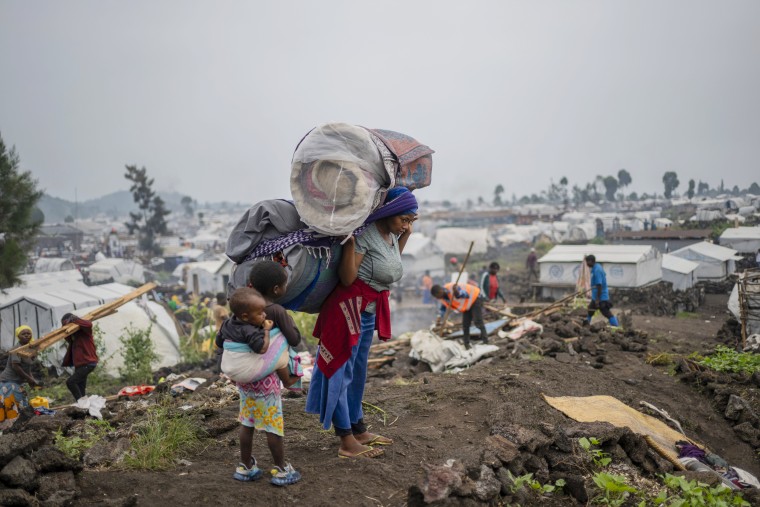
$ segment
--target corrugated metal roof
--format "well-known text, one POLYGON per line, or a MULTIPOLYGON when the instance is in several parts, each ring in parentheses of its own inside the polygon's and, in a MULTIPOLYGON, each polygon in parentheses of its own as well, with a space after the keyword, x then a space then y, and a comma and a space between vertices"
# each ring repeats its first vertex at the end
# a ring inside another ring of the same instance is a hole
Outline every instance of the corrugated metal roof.
POLYGON ((727 229, 721 234, 720 239, 760 239, 760 227, 739 227, 737 228, 731 228, 727 229))
POLYGON ((557 245, 544 256, 539 259, 538 263, 547 262, 581 262, 586 255, 593 254, 599 263, 619 263, 623 264, 640 262, 649 256, 654 256, 656 253, 651 245, 598 245, 589 244, 585 245, 557 245))
POLYGON ((708 242, 700 242, 682 248, 671 253, 678 254, 690 250, 704 256, 723 261, 734 259, 738 256, 736 250, 713 244, 708 242))
POLYGON ((684 274, 689 274, 698 268, 700 264, 669 254, 664 254, 662 258, 662 269, 684 274))

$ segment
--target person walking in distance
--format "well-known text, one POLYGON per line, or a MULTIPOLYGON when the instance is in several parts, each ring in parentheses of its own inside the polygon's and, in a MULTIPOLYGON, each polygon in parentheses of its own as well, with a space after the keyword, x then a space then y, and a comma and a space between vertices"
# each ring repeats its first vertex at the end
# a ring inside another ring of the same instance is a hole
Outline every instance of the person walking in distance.
POLYGON ((619 326, 618 319, 612 314, 610 309, 612 305, 610 301, 608 288, 606 280, 606 273, 600 264, 596 263, 596 259, 594 255, 589 255, 585 257, 586 265, 589 267, 591 275, 590 283, 591 287, 591 301, 588 307, 588 315, 584 322, 586 325, 590 323, 595 312, 598 310, 609 320, 610 325, 615 326, 619 326))

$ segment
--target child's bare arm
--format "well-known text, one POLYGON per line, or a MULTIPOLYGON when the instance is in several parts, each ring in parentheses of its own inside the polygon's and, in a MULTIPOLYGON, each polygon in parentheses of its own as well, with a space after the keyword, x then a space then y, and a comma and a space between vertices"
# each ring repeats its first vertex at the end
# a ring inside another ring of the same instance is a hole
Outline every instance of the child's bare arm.
POLYGON ((264 333, 264 343, 260 351, 258 352, 261 354, 265 354, 268 350, 268 349, 270 342, 270 334, 269 330, 265 326, 264 333))

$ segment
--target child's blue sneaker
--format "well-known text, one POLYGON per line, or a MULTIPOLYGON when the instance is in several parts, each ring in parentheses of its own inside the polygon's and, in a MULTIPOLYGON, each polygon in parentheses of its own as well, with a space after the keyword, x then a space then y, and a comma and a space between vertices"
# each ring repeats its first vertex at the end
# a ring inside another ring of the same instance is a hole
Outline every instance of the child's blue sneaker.
POLYGON ((284 469, 276 466, 271 470, 272 476, 271 483, 278 486, 285 486, 293 484, 297 482, 301 479, 301 474, 293 468, 289 462, 284 469))
POLYGON ((257 480, 262 477, 263 471, 258 467, 255 459, 253 459, 253 463, 250 469, 244 463, 239 463, 233 476, 234 480, 244 481, 244 482, 257 480))

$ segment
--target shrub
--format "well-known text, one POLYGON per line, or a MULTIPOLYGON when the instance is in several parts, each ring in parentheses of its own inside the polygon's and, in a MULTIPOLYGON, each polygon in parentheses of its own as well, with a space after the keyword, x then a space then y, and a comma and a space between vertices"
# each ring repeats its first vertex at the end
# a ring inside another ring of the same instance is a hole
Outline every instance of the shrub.
POLYGON ((697 360, 697 362, 714 370, 720 372, 741 373, 752 374, 757 371, 760 371, 760 356, 752 353, 743 353, 722 345, 718 345, 715 350, 715 353, 697 360))
POLYGON ((152 366, 159 358, 155 352, 155 348, 150 338, 152 325, 146 329, 142 330, 129 326, 124 329, 124 334, 119 339, 122 344, 123 366, 119 368, 119 373, 123 381, 132 384, 143 384, 152 382, 152 366))

